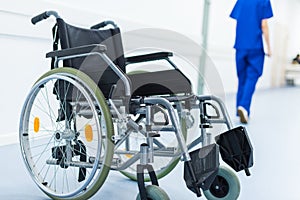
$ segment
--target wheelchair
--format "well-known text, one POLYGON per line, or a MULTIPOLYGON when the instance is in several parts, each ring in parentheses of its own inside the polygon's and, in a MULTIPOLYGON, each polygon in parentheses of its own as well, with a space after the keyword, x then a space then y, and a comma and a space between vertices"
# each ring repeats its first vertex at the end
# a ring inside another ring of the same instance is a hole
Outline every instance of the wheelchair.
POLYGON ((117 170, 130 179, 137 181, 139 190, 138 199, 169 200, 168 194, 159 187, 158 180, 171 172, 180 161, 184 161, 184 179, 188 188, 200 198, 202 189, 206 199, 237 199, 240 192, 240 183, 234 172, 227 167, 220 166, 219 154, 228 165, 237 172, 243 170, 250 176, 249 168, 253 166, 253 150, 245 128, 241 126, 233 128, 229 116, 223 103, 217 96, 193 94, 190 81, 171 60, 172 52, 160 52, 124 57, 120 29, 113 21, 104 21, 88 29, 73 26, 67 23, 54 11, 47 11, 32 18, 32 23, 35 24, 51 16, 56 17, 56 23, 52 30, 53 34, 53 51, 46 54, 46 58, 51 58, 51 70, 42 75, 35 83, 27 96, 21 113, 19 131, 22 156, 29 173, 39 188, 52 199, 87 199, 93 196, 103 185, 110 170, 117 170), (126 74, 126 65, 164 60, 170 65, 170 69, 151 72, 140 70, 126 74), (225 125, 227 130, 223 133, 217 135, 214 143, 211 134, 206 131, 216 124, 225 125), (188 142, 188 138, 193 126, 198 130, 196 136, 188 142), (144 182, 151 182, 147 186, 144 182), (63 62, 63 67, 58 65, 63 62))

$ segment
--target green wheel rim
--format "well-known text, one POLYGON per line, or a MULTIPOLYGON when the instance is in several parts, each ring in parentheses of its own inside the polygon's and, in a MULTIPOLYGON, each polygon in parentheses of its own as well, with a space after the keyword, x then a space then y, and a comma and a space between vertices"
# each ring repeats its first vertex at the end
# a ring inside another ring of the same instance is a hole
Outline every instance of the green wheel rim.
POLYGON ((48 193, 44 191, 47 195, 53 199, 59 200, 66 199, 78 200, 87 199, 94 195, 101 187, 105 181, 110 170, 111 163, 113 155, 114 149, 114 143, 111 139, 114 133, 113 125, 111 116, 110 111, 107 105, 105 98, 100 90, 93 80, 89 76, 82 72, 76 69, 67 67, 60 67, 62 68, 57 68, 47 72, 39 78, 37 82, 45 78, 54 74, 58 74, 73 78, 74 76, 81 83, 85 84, 93 91, 96 98, 101 107, 105 121, 106 128, 107 132, 106 134, 107 138, 105 146, 106 147, 105 152, 106 156, 105 156, 103 168, 100 173, 97 177, 97 179, 93 184, 88 190, 88 191, 81 195, 80 194, 76 196, 69 198, 59 198, 48 193))

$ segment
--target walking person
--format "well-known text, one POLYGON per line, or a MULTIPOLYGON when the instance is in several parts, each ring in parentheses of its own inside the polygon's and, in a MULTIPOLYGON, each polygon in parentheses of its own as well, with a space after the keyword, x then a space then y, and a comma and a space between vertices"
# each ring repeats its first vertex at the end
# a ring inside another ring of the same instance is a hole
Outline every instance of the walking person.
POLYGON ((271 56, 271 52, 268 26, 267 19, 272 17, 273 13, 270 0, 237 0, 237 1, 230 15, 230 17, 236 20, 236 34, 234 47, 236 50, 236 66, 238 81, 238 87, 236 99, 236 104, 237 114, 240 118, 241 123, 248 123, 248 118, 250 114, 250 108, 252 97, 254 93, 257 81, 263 72, 263 68, 265 55, 271 56), (263 37, 266 45, 266 53, 264 52, 263 37))

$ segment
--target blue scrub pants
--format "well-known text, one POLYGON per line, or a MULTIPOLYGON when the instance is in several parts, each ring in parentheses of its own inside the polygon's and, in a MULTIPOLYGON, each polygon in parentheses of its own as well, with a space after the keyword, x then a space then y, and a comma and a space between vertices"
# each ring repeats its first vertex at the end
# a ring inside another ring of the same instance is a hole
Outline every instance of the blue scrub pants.
POLYGON ((238 88, 236 100, 236 107, 241 106, 245 108, 248 112, 249 116, 250 114, 250 107, 252 99, 253 94, 255 90, 256 84, 259 78, 262 74, 263 73, 264 57, 265 55, 263 50, 262 49, 254 50, 243 50, 237 49, 236 52, 236 64, 238 80, 238 88))

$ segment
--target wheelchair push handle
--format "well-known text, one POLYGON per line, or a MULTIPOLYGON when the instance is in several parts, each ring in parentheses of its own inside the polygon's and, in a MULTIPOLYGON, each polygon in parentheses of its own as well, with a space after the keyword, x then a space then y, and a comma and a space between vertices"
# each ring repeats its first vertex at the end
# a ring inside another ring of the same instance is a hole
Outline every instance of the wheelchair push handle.
POLYGON ((57 12, 55 11, 46 11, 36 16, 31 19, 32 24, 34 24, 34 25, 39 22, 50 17, 51 15, 55 17, 56 18, 60 18, 57 12))
POLYGON ((97 29, 102 28, 108 25, 111 25, 115 28, 119 27, 112 21, 110 20, 106 21, 104 21, 95 25, 90 28, 93 29, 97 29))

